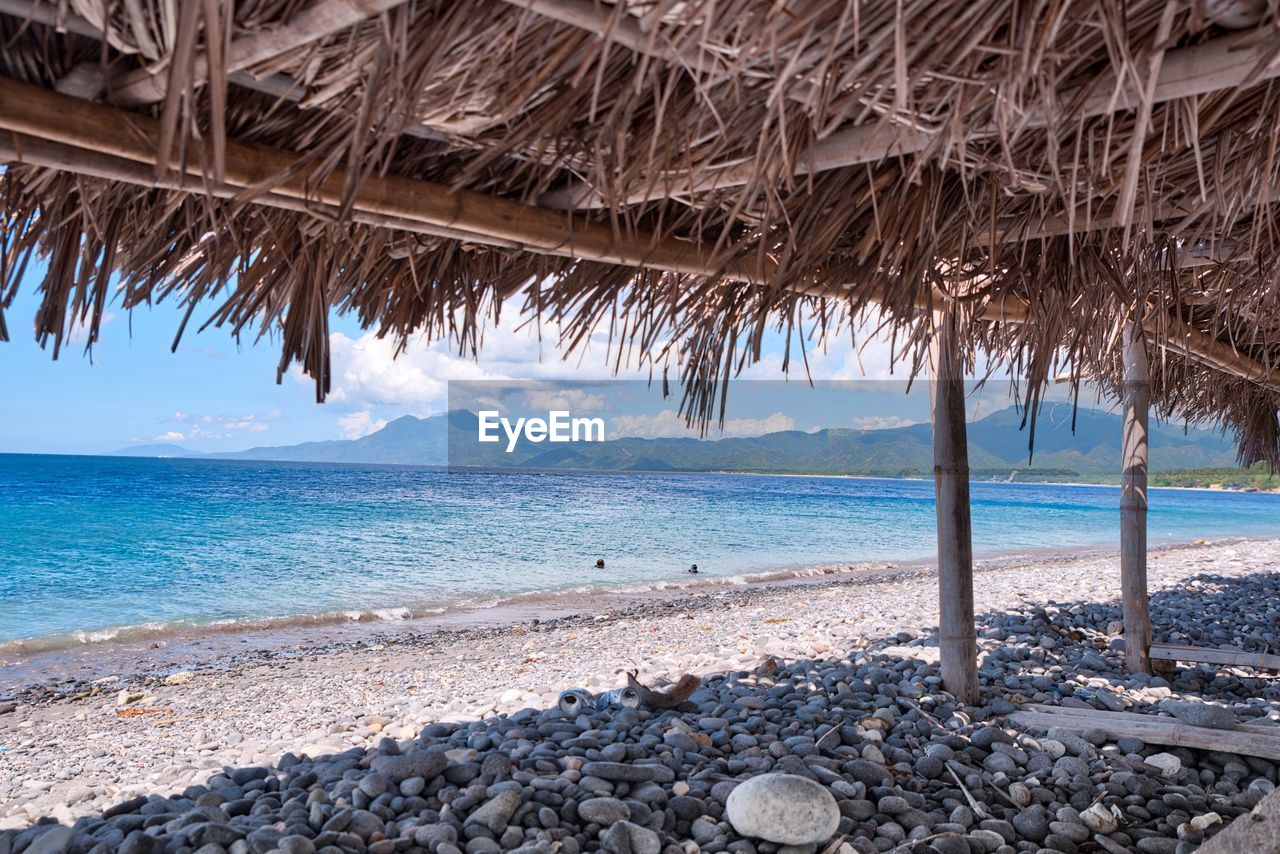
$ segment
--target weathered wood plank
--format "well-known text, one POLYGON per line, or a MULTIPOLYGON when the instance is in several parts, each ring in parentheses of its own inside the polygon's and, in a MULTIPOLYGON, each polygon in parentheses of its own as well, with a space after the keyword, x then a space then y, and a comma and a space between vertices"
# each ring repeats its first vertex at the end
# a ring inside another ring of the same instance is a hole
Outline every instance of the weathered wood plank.
MULTIPOLYGON (((1084 717, 1106 716, 1111 719, 1122 723, 1126 721, 1145 722, 1180 723, 1176 719, 1169 717, 1160 717, 1138 712, 1115 712, 1064 706, 1055 706, 1044 704, 1027 704, 1023 706, 1025 710, 1050 714, 1074 715, 1084 717)), ((1253 732, 1266 737, 1280 737, 1280 725, 1248 723, 1241 723, 1233 729, 1239 732, 1253 732)))
POLYGON ((1258 668, 1280 670, 1280 655, 1255 653, 1239 650, 1226 650, 1175 644, 1152 644, 1150 648, 1150 658, 1167 661, 1182 661, 1198 663, 1253 667, 1258 668))
POLYGON ((1239 817, 1202 844, 1197 850, 1199 854, 1280 854, 1280 788, 1265 796, 1253 810, 1239 817))
POLYGON ((1275 736, 1259 732, 1257 726, 1246 729, 1221 730, 1190 726, 1173 719, 1128 713, 1094 712, 1089 714, 1065 713, 1059 708, 1052 712, 1036 711, 1020 711, 1010 715, 1009 720, 1020 727, 1045 729, 1058 728, 1078 733, 1091 729, 1103 730, 1109 738, 1136 737, 1147 743, 1205 750, 1214 750, 1280 761, 1280 730, 1275 736))

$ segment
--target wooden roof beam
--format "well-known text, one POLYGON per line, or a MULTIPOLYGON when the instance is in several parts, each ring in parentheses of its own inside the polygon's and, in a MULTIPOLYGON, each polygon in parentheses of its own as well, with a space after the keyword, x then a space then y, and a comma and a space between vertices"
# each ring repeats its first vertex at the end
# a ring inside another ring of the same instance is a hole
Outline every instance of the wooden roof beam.
POLYGON ((59 31, 63 31, 90 38, 103 38, 104 30, 72 12, 66 11, 52 4, 35 0, 0 0, 0 13, 25 21, 55 28, 59 31))
MULTIPOLYGON (((232 199, 244 193, 242 188, 188 175, 170 173, 157 177, 153 166, 14 132, 0 132, 0 163, 18 163, 66 171, 79 175, 143 187, 212 195, 217 198, 232 199)), ((375 227, 392 228, 433 237, 452 239, 512 250, 522 249, 521 245, 442 226, 426 226, 415 221, 354 211, 352 217, 355 222, 375 227)), ((339 215, 339 207, 288 197, 273 193, 265 193, 252 198, 251 204, 335 218, 339 215)))
MULTIPOLYGON (((724 276, 760 285, 772 279, 772 260, 733 258, 734 252, 717 252, 704 244, 645 233, 617 234, 610 226, 505 199, 420 180, 374 174, 363 181, 354 201, 355 211, 416 222, 425 227, 445 228, 520 246, 529 251, 695 275, 724 276)), ((155 167, 160 131, 158 120, 105 105, 93 103, 0 77, 0 128, 88 151, 155 167)), ((265 186, 275 195, 328 205, 342 206, 348 174, 337 170, 320 182, 292 173, 300 158, 296 153, 227 140, 225 183, 243 189, 265 186)), ((186 163, 188 174, 202 178, 198 163, 186 163)))
MULTIPOLYGON (((1154 103, 1158 103, 1242 86, 1245 81, 1260 82, 1280 76, 1280 58, 1271 55, 1266 44, 1250 43, 1249 37, 1229 36, 1191 47, 1166 52, 1155 89, 1154 103)), ((916 153, 928 147, 941 133, 893 126, 886 121, 872 125, 863 125, 836 132, 817 142, 799 157, 793 174, 800 176, 916 153)), ((654 179, 651 186, 629 196, 622 202, 627 205, 746 185, 755 173, 755 164, 747 163, 715 169, 694 182, 688 173, 675 173, 654 179)), ((1140 94, 1127 80, 1116 93, 1115 77, 1109 75, 1095 86, 1083 103, 1082 114, 1089 117, 1133 109, 1140 103, 1140 94)), ((605 197, 588 184, 578 183, 545 194, 538 200, 541 206, 563 209, 585 209, 609 206, 605 197)), ((1029 115, 1021 124, 1021 129, 1051 126, 1055 117, 1041 112, 1029 115)), ((1000 132, 995 126, 976 128, 969 136, 974 139, 995 137, 1000 132)), ((1066 105, 1079 93, 1067 93, 1059 100, 1066 105)))
MULTIPOLYGON (((403 4, 407 0, 323 0, 293 16, 288 22, 267 32, 260 32, 237 39, 231 43, 225 62, 228 73, 243 71, 259 63, 344 31, 371 17, 403 4)), ((165 98, 167 77, 145 68, 127 73, 110 85, 110 94, 114 103, 131 107, 160 102, 165 98)), ((202 52, 196 57, 193 75, 200 82, 207 80, 209 72, 206 55, 202 52)))
MULTIPOLYGON (((644 233, 617 235, 611 227, 501 198, 415 179, 374 175, 364 180, 353 205, 357 221, 511 249, 694 275, 720 276, 756 285, 770 285, 774 273, 771 260, 720 253, 703 244, 644 233)), ((0 147, 0 158, 23 160, 22 141, 26 136, 57 144, 43 149, 44 165, 130 183, 204 193, 210 187, 198 164, 188 162, 186 174, 171 172, 157 180, 155 171, 159 121, 0 77, 0 130, 9 131, 8 152, 0 147)), ((225 187, 215 186, 214 194, 239 196, 246 188, 270 187, 251 199, 256 203, 299 210, 340 208, 348 176, 340 170, 315 183, 304 174, 273 182, 298 164, 298 154, 227 140, 225 187)), ((1230 374, 1277 389, 1273 371, 1218 340, 1184 324, 1172 335, 1162 336, 1169 347, 1230 374)), ((979 319, 1023 323, 1031 319, 1025 303, 1009 299, 987 305, 979 319)), ((852 295, 850 289, 816 282, 798 293, 836 298, 852 295)), ((928 308, 943 296, 922 299, 919 307, 928 308)), ((1153 319, 1146 324, 1149 332, 1163 331, 1153 319)))

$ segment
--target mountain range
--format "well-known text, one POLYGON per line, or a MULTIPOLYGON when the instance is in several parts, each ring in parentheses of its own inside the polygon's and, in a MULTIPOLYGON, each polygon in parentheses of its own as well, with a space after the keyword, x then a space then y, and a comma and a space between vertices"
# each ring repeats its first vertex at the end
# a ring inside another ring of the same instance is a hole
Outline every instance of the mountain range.
MULTIPOLYGON (((621 438, 597 443, 537 444, 522 441, 511 454, 505 453, 505 442, 484 446, 476 442, 477 418, 473 412, 458 410, 423 419, 405 415, 366 437, 274 447, 258 447, 234 453, 199 454, 175 445, 136 446, 116 452, 125 455, 345 463, 616 471, 728 471, 813 474, 922 475, 933 471, 930 426, 926 423, 883 429, 832 428, 809 432, 790 430, 754 437, 699 440, 691 438, 621 438)), ((1036 425, 1034 461, 1028 463, 1027 432, 1021 428, 1022 414, 1010 407, 969 423, 968 432, 970 468, 976 476, 1019 475, 1060 479, 1065 476, 1116 474, 1119 470, 1121 418, 1100 410, 1078 409, 1073 432, 1070 418, 1055 421, 1041 416, 1036 425)), ((1152 471, 1169 471, 1236 466, 1235 448, 1217 433, 1152 423, 1150 438, 1152 471)))

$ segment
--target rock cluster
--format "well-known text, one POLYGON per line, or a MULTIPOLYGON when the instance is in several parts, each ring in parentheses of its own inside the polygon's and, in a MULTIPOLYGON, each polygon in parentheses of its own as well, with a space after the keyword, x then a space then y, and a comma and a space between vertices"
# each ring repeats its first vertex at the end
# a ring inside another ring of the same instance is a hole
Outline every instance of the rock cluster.
MULTIPOLYGON (((1008 699, 966 710, 941 691, 935 665, 866 653, 842 662, 795 662, 776 671, 729 673, 708 681, 682 710, 660 713, 631 709, 567 719, 558 709, 525 711, 466 724, 433 724, 414 739, 384 739, 378 746, 311 758, 286 755, 273 766, 232 768, 174 797, 138 797, 67 828, 53 824, 6 832, 2 847, 13 854, 72 852, 143 854, 315 854, 415 852, 485 854, 505 850, 532 852, 736 852, 811 851, 839 833, 853 850, 870 854, 920 839, 918 850, 947 854, 1093 850, 1159 852, 1187 850, 1215 826, 1209 814, 1227 820, 1246 811, 1274 786, 1276 767, 1267 761, 1109 741, 1098 733, 1021 734, 1000 724, 1008 699)), ((1039 675, 1006 671, 1007 676, 1032 693, 1039 675)), ((1036 631, 1061 629, 1064 621, 1054 618, 1036 631)))

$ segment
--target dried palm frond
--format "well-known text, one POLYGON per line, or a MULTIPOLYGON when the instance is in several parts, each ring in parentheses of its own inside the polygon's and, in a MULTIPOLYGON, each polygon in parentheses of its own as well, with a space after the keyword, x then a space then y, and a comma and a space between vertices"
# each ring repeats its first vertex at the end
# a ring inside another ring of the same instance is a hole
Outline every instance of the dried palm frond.
POLYGON ((615 361, 626 353, 683 382, 687 415, 704 421, 723 413, 725 380, 760 357, 764 333, 818 317, 818 334, 835 334, 874 302, 915 370, 936 308, 955 307, 969 358, 980 351, 1017 374, 1030 409, 1064 363, 1117 391, 1119 326, 1134 317, 1148 329, 1156 404, 1170 416, 1225 425, 1239 435, 1242 459, 1280 462, 1280 373, 1280 227, 1273 216, 1280 186, 1280 90, 1268 77, 1280 48, 1276 21, 1264 18, 1237 34, 1222 30, 1198 5, 1164 1, 1016 3, 1005 0, 820 0, 788 4, 743 0, 661 3, 589 0, 605 29, 576 26, 501 0, 406 0, 325 37, 234 67, 238 41, 277 33, 325 0, 33 2, 30 20, 0 14, 0 74, 48 89, 96 67, 109 99, 113 81, 149 73, 165 97, 131 106, 163 127, 160 150, 193 165, 201 180, 143 186, 34 165, 10 165, 0 179, 0 321, 35 252, 45 258, 36 333, 57 354, 71 321, 95 331, 116 276, 124 306, 173 299, 200 321, 282 341, 281 373, 295 360, 327 391, 329 312, 355 312, 361 324, 403 343, 422 332, 473 354, 485 321, 516 295, 527 313, 556 319, 571 350, 600 327, 611 330, 615 361), (532 204, 579 203, 582 218, 628 235, 701 242, 744 258, 767 259, 768 277, 745 283, 711 268, 699 276, 549 256, 515 243, 426 233, 359 213, 359 192, 374 174, 430 181, 532 204), (1226 40, 1260 59, 1242 84, 1155 97, 1158 75, 1176 53, 1226 40), (295 165, 247 190, 216 193, 228 139, 296 153, 295 165), (341 204, 277 203, 271 190, 295 175, 344 178, 341 204), (1247 378, 1187 349, 1188 328, 1262 370, 1247 378), (894 139, 863 159, 830 168, 834 140, 894 139), (1004 322, 993 306, 1020 306, 1016 322, 1004 322), (1214 266, 1184 265, 1187 257, 1224 259, 1214 266))

